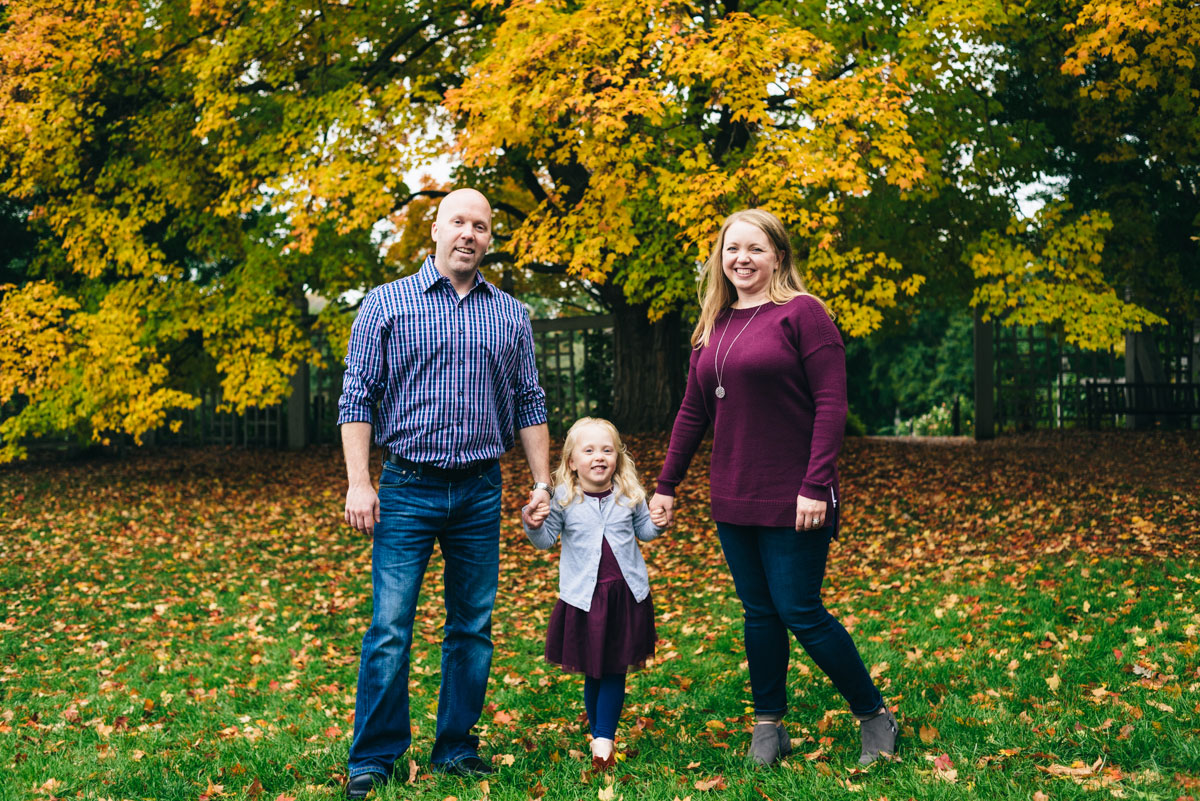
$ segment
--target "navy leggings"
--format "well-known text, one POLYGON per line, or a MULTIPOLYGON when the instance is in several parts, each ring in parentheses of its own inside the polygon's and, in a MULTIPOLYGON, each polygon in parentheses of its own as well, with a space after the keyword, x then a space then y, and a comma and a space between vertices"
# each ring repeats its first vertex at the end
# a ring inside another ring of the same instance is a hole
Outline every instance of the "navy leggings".
POLYGON ((625 696, 626 673, 611 673, 599 678, 585 675, 584 692, 584 700, 591 733, 594 738, 614 739, 625 696))
POLYGON ((848 632, 824 607, 820 595, 833 524, 814 531, 797 531, 791 527, 746 526, 717 522, 722 547, 744 610, 744 636, 755 712, 761 715, 779 716, 786 712, 786 678, 790 651, 789 630, 821 670, 828 675, 855 715, 866 716, 878 711, 883 701, 848 632))

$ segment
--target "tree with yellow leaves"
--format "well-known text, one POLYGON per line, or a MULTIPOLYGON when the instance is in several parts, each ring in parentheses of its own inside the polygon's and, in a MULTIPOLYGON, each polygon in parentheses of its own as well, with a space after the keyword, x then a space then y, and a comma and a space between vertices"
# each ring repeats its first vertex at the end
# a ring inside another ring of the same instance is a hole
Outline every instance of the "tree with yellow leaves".
POLYGON ((627 430, 662 428, 680 398, 697 268, 723 215, 740 207, 766 206, 789 223, 811 289, 828 299, 848 336, 871 333, 921 290, 946 303, 978 302, 994 314, 1066 325, 1094 347, 1113 343, 1114 331, 1153 322, 1145 307, 1166 286, 1187 297, 1195 227, 1180 212, 1196 197, 1195 20, 1167 0, 1037 1, 894 0, 882 4, 762 2, 392 2, 361 4, 265 0, 164 2, 12 0, 0 9, 0 217, 15 203, 20 228, 38 242, 0 272, 0 406, 0 459, 18 456, 24 438, 62 431, 99 441, 115 433, 141 436, 197 402, 197 386, 216 379, 233 410, 279 401, 298 367, 337 352, 354 309, 337 299, 397 276, 394 257, 408 262, 441 187, 409 187, 402 176, 448 149, 462 162, 454 183, 480 186, 497 202, 497 248, 488 261, 509 288, 556 293, 565 277, 590 292, 616 316, 615 415, 627 430), (1010 223, 1017 188, 1066 174, 1070 185, 1037 221, 1010 223), (386 219, 408 226, 384 256, 376 229, 386 219), (306 292, 333 299, 314 325, 302 311, 306 292), (1153 270, 1142 255, 1172 241, 1173 231, 1184 237, 1153 270))
POLYGON ((1200 110, 1200 20, 1193 3, 1176 0, 1039 0, 1009 7, 982 39, 1003 54, 992 95, 995 135, 983 140, 1009 184, 1046 185, 1047 206, 1035 216, 986 229, 964 254, 978 280, 974 300, 990 315, 1020 323, 1043 322, 1059 325, 1066 340, 1089 348, 1123 350, 1123 334, 1171 318, 1190 321, 1200 316, 1200 253, 1193 238, 1200 230, 1200 110))
POLYGON ((27 230, 36 230, 42 243, 0 292, 0 401, 7 409, 0 431, 0 459, 19 457, 23 439, 66 430, 96 442, 120 433, 138 437, 168 421, 172 411, 196 405, 199 386, 219 379, 227 407, 237 410, 279 402, 300 364, 319 361, 326 332, 334 341, 353 313, 337 301, 326 307, 313 332, 302 308, 306 291, 332 298, 389 278, 371 229, 410 194, 402 175, 435 153, 438 142, 422 133, 437 123, 440 99, 462 62, 447 55, 488 26, 491 10, 429 1, 387 5, 260 1, 147 3, 101 0, 66 5, 46 0, 15 0, 0 7, 0 192, 28 209, 27 230))
POLYGON ((462 86, 447 93, 447 105, 459 125, 458 148, 467 165, 509 176, 527 190, 527 206, 506 252, 516 266, 565 274, 588 282, 616 316, 615 415, 631 431, 664 427, 677 405, 686 363, 680 313, 695 302, 696 276, 723 216, 736 209, 758 205, 776 212, 795 231, 812 290, 828 298, 845 332, 853 336, 871 331, 899 295, 915 292, 922 282, 885 253, 857 247, 843 238, 839 222, 845 202, 881 182, 907 191, 925 179, 924 160, 908 131, 907 85, 894 62, 865 63, 821 37, 812 21, 774 11, 776 4, 742 4, 739 12, 724 4, 630 4, 609 0, 580 3, 516 3, 506 11, 489 53, 475 64, 462 86))

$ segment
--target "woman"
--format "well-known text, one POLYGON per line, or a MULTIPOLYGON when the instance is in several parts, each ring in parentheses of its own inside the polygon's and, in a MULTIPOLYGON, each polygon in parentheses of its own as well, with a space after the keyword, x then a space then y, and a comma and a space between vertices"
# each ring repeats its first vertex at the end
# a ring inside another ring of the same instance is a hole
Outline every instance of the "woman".
POLYGON ((744 611, 744 637, 756 715, 749 759, 767 766, 792 749, 784 725, 790 630, 847 701, 862 729, 861 765, 896 751, 897 726, 844 627, 823 607, 820 595, 829 544, 838 529, 838 488, 836 462, 843 435, 847 407, 844 346, 823 302, 807 292, 794 264, 790 238, 778 217, 754 208, 726 218, 701 280, 701 314, 693 334, 688 383, 650 510, 664 510, 671 520, 674 493, 711 422, 714 434, 711 473, 712 516, 744 611))

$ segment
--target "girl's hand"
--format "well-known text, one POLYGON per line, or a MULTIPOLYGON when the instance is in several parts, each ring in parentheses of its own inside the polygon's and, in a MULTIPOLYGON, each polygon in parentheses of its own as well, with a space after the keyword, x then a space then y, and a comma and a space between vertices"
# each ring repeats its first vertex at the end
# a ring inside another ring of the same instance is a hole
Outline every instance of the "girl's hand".
POLYGON ((673 521, 673 497, 655 493, 650 501, 648 505, 652 521, 657 527, 664 528, 671 525, 673 521))
POLYGON ((797 511, 795 527, 796 531, 818 529, 825 525, 827 506, 826 501, 818 501, 799 495, 797 495, 797 511))
POLYGON ((525 525, 532 529, 540 528, 549 514, 550 510, 549 504, 542 500, 535 506, 531 504, 527 505, 522 508, 522 517, 525 525))

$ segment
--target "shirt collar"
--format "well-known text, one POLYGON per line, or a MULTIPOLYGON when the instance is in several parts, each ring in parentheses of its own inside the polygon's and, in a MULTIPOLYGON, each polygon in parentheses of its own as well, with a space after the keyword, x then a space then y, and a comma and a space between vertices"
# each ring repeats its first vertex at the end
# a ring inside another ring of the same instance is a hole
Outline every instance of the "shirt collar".
MULTIPOLYGON (((417 274, 419 285, 425 293, 441 282, 450 285, 449 279, 442 275, 437 269, 433 255, 428 255, 417 274)), ((493 286, 483 278, 481 272, 477 270, 474 277, 474 281, 470 291, 474 291, 481 283, 488 294, 492 292, 493 286)))

